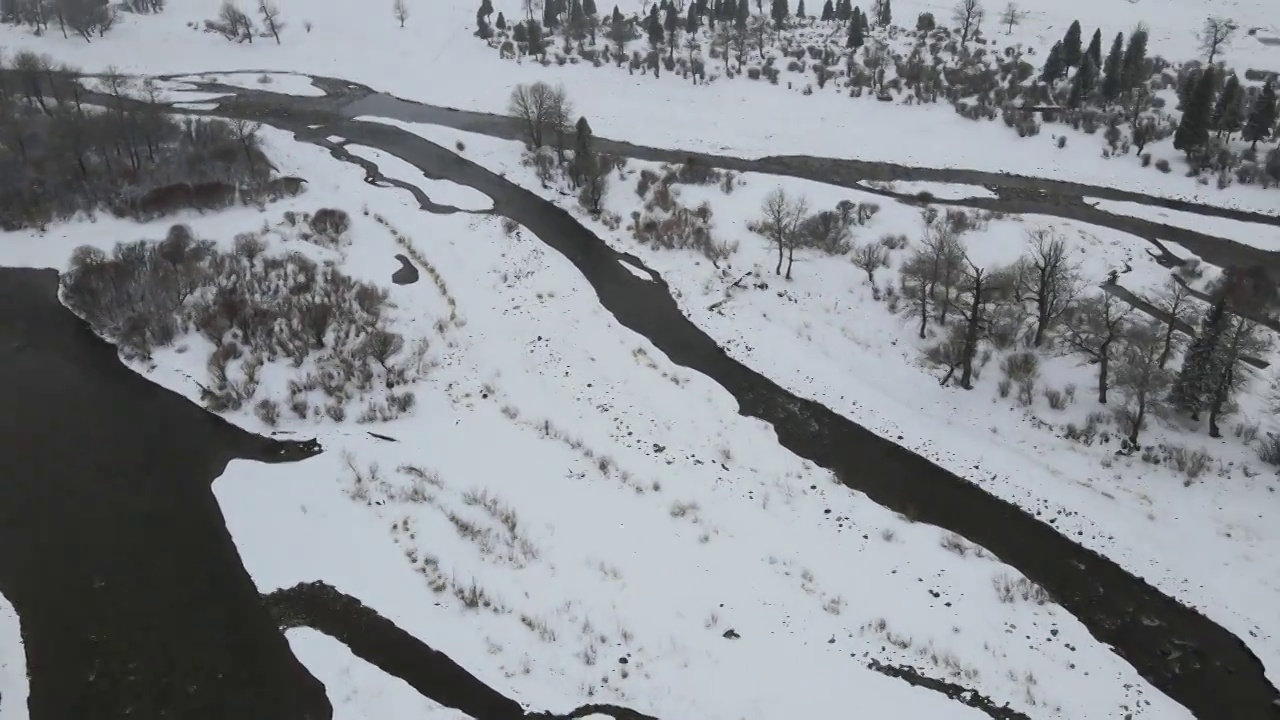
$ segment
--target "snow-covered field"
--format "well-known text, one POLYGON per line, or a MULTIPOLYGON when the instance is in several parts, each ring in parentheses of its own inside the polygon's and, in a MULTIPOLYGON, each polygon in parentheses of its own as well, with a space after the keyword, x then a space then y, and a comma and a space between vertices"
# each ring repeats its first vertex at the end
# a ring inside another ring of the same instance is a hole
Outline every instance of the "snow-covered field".
POLYGON ((1125 215, 1164 224, 1191 229, 1206 234, 1231 240, 1272 252, 1280 251, 1280 227, 1259 223, 1254 223, 1225 218, 1198 215, 1194 213, 1142 205, 1136 203, 1089 198, 1085 198, 1086 202, 1103 211, 1119 215, 1125 215))
MULTIPOLYGON (((1115 456, 1116 444, 1085 446, 1062 437, 1068 424, 1085 427, 1089 415, 1108 409, 1095 402, 1096 370, 1078 356, 1065 355, 1044 361, 1039 389, 1074 389, 1074 401, 1057 411, 1039 393, 1030 408, 998 395, 999 356, 991 358, 973 393, 937 386, 941 372, 926 366, 912 319, 891 313, 873 298, 865 273, 847 259, 808 254, 797 259, 793 282, 781 283, 772 273, 777 254, 766 239, 745 229, 749 221, 759 219, 763 197, 781 184, 790 195, 805 195, 814 211, 833 208, 839 200, 880 203, 880 212, 855 235, 855 245, 900 232, 915 241, 923 225, 917 210, 844 189, 806 181, 745 174, 729 196, 716 186, 679 186, 680 202, 691 208, 706 199, 713 207, 717 237, 740 248, 721 270, 693 251, 656 251, 635 241, 625 229, 612 232, 596 222, 593 230, 657 270, 678 294, 682 310, 735 356, 797 393, 814 399, 983 486, 987 490, 1051 519, 1068 536, 1112 558, 1173 596, 1202 610, 1240 636, 1264 661, 1272 678, 1280 678, 1280 638, 1275 635, 1274 608, 1280 596, 1280 566, 1267 550, 1280 541, 1270 517, 1280 504, 1275 476, 1233 432, 1271 419, 1270 371, 1261 371, 1239 401, 1242 410, 1227 422, 1227 440, 1216 441, 1186 429, 1176 417, 1156 422, 1144 433, 1144 444, 1205 449, 1214 460, 1202 478, 1184 488, 1186 477, 1171 467, 1115 456), (770 288, 726 292, 732 282, 750 270, 770 288)), ((1008 265, 1026 251, 1028 229, 1051 226, 1068 238, 1085 281, 1096 286, 1115 268, 1123 287, 1150 297, 1170 275, 1153 261, 1140 238, 1081 223, 1031 215, 997 220, 964 236, 972 261, 988 267, 1008 265)), ((540 183, 520 161, 521 145, 441 128, 387 121, 447 147, 462 139, 469 158, 537 192, 540 183)), ((633 162, 613 185, 605 205, 625 219, 640 205, 635 186, 639 169, 657 165, 633 162)), ((897 251, 890 268, 877 271, 876 282, 882 289, 895 285, 895 268, 907 251, 897 251)), ((574 210, 587 224, 593 221, 556 190, 542 190, 543 196, 574 210)))
MULTIPOLYGON (((811 81, 796 74, 794 88, 741 78, 697 86, 670 72, 657 79, 606 65, 597 69, 584 62, 561 67, 500 59, 498 52, 472 36, 477 2, 408 3, 410 18, 401 30, 387 8, 341 2, 279 3, 288 26, 279 45, 270 41, 237 44, 200 29, 201 22, 216 15, 222 0, 172 0, 161 15, 124 17, 107 38, 91 43, 55 36, 33 37, 24 30, 0 25, 0 45, 14 51, 28 48, 95 71, 112 64, 127 72, 159 74, 216 72, 228 82, 255 85, 256 71, 234 79, 225 72, 253 68, 310 73, 345 78, 414 100, 480 111, 504 112, 514 83, 541 80, 564 83, 598 135, 650 145, 748 156, 802 154, 1035 175, 1273 212, 1280 202, 1276 194, 1251 185, 1219 191, 1176 173, 1164 174, 1141 166, 1132 155, 1103 160, 1098 139, 1060 125, 1047 125, 1043 134, 1022 141, 999 121, 968 122, 943 103, 906 108, 869 98, 850 99, 833 83, 803 98, 800 89, 811 81), (1056 146, 1056 135, 1072 136, 1065 150, 1056 146)), ((1196 33, 1207 13, 1228 14, 1244 28, 1262 28, 1261 36, 1278 33, 1268 0, 1244 0, 1208 9, 1201 0, 1139 0, 1131 3, 1097 0, 1064 6, 1053 0, 1029 0, 1020 4, 1029 15, 1011 36, 995 26, 999 8, 989 7, 985 31, 995 51, 1015 42, 1036 50, 1034 64, 1075 18, 1082 22, 1087 37, 1100 25, 1105 41, 1143 21, 1151 28, 1151 52, 1178 62, 1198 57, 1196 33)), ((1242 32, 1220 57, 1235 67, 1280 70, 1280 45, 1266 45, 1242 32)), ((895 22, 909 27, 918 12, 931 11, 943 23, 950 15, 948 2, 930 0, 894 4, 895 22)), ((276 76, 274 84, 258 86, 311 95, 315 88, 276 76)), ((515 1, 501 0, 493 5, 513 22, 523 15, 515 1)), ((1148 148, 1156 158, 1177 158, 1167 139, 1148 148)), ((623 13, 641 10, 635 0, 619 3, 623 13)))
MULTIPOLYGON (((0 265, 65 268, 74 247, 160 237, 178 221, 229 250, 236 234, 266 228, 267 255, 298 252, 390 291, 392 328, 422 352, 413 410, 395 420, 366 423, 282 414, 279 428, 317 436, 328 452, 293 466, 233 462, 213 487, 246 566, 262 592, 320 579, 348 592, 531 709, 563 711, 590 701, 616 702, 662 718, 829 717, 855 707, 867 718, 978 718, 981 713, 866 669, 867 660, 910 664, 1039 718, 1190 717, 990 553, 879 507, 778 446, 770 427, 738 415, 733 399, 707 379, 677 366, 611 318, 573 267, 524 230, 508 231, 483 193, 423 174, 387 152, 352 144, 345 149, 462 213, 428 215, 406 191, 365 185, 362 170, 276 131, 263 130, 279 171, 308 178, 308 192, 280 203, 141 225, 104 216, 0 237, 0 265), (327 249, 308 243, 283 217, 324 207, 351 213, 350 245, 327 249), (415 285, 392 286, 397 254, 407 253, 424 273, 415 285)), ((1194 483, 1167 466, 1115 455, 1116 442, 1085 445, 1062 437, 1097 414, 1093 368, 1074 355, 1053 356, 1043 363, 1039 388, 1074 392, 1061 410, 1039 393, 1026 408, 998 394, 999 355, 988 359, 972 393, 939 386, 909 319, 889 312, 885 297, 908 250, 895 250, 873 279, 846 258, 800 254, 790 283, 773 277, 774 249, 748 228, 767 193, 780 186, 825 211, 843 199, 880 205, 855 244, 898 233, 914 243, 923 229, 919 211, 865 193, 799 180, 742 174, 731 187, 681 185, 680 203, 713 207, 715 234, 738 248, 720 268, 690 251, 654 251, 627 232, 641 162, 615 176, 605 206, 625 222, 610 231, 520 164, 520 144, 438 128, 396 123, 575 211, 595 232, 664 275, 686 314, 745 364, 1041 516, 1239 635, 1280 683, 1280 573, 1277 480, 1236 432, 1272 431, 1271 370, 1259 373, 1220 442, 1161 417, 1145 432, 1144 443, 1205 450, 1214 460, 1194 483)), ((159 16, 125 16, 106 38, 82 41, 0 25, 0 45, 9 53, 29 48, 91 71, 189 75, 158 85, 165 99, 197 104, 218 96, 189 91, 195 79, 301 95, 320 93, 300 72, 341 77, 418 101, 501 113, 516 82, 561 81, 598 135, 644 144, 744 156, 803 154, 1042 176, 1277 213, 1280 193, 1238 184, 1224 190, 1088 150, 1099 140, 1058 125, 1023 141, 1001 123, 966 121, 944 104, 913 107, 738 78, 697 86, 671 72, 657 80, 610 66, 516 64, 472 36, 476 2, 410 3, 407 28, 399 29, 387 6, 337 2, 279 3, 289 23, 281 43, 237 44, 197 29, 222 0, 172 0, 159 16)), ((1107 38, 1142 21, 1151 28, 1151 51, 1177 61, 1197 56, 1195 30, 1208 12, 1231 15, 1245 29, 1223 55, 1235 67, 1280 70, 1271 0, 1242 0, 1209 8, 1202 0, 1024 1, 1029 14, 1011 37, 994 27, 995 6, 984 29, 997 49, 1016 41, 1042 52, 1076 19, 1107 38)), ((1117 270, 1121 287, 1149 297, 1168 280, 1139 238, 1055 217, 997 217, 963 236, 974 263, 1005 265, 1024 253, 1028 229, 1052 227, 1067 238, 1090 286, 1117 270)), ((317 632, 289 630, 293 650, 329 690, 338 718, 454 717, 317 632)), ((1101 210, 1191 227, 1270 250, 1280 248, 1274 228, 1091 199, 1101 210)), ((157 382, 197 400, 209 345, 195 334, 136 368, 157 382)), ((0 597, 0 720, 25 718, 25 676, 17 618, 0 597)), ((952 198, 991 196, 979 186, 898 182, 893 190, 952 198)), ((894 20, 907 26, 919 11, 949 17, 949 2, 899 0, 894 20)), ((263 395, 279 394, 293 371, 282 364, 264 369, 263 395)), ((230 418, 256 432, 271 430, 247 407, 230 418)), ((1168 141, 1149 147, 1157 159, 1176 157, 1168 141)), ((499 0, 494 9, 519 18, 515 2, 499 0)))
MULTIPOLYGON (((365 186, 361 170, 272 132, 273 156, 283 171, 310 178, 310 192, 266 209, 180 217, 200 235, 227 244, 236 233, 272 224, 267 254, 296 250, 337 261, 344 273, 390 288, 397 332, 431 340, 411 415, 386 423, 281 420, 281 428, 316 434, 328 452, 293 466, 233 462, 214 488, 247 569, 263 592, 319 578, 349 592, 503 691, 538 709, 565 710, 592 699, 625 703, 659 716, 723 718, 826 714, 854 705, 876 718, 975 718, 978 712, 864 668, 868 658, 910 663, 1022 709, 1067 718, 1113 718, 1123 705, 1155 718, 1187 717, 1186 711, 1155 691, 1061 608, 1015 596, 1003 603, 994 584, 1019 581, 1017 573, 978 548, 893 514, 836 484, 830 476, 778 447, 767 425, 738 416, 734 400, 707 379, 672 365, 643 339, 618 326, 570 264, 521 230, 507 235, 496 217, 465 214, 429 216, 403 191, 365 186), (285 211, 351 207, 351 246, 320 252, 277 224, 285 211), (388 227, 395 228, 444 281, 389 287, 398 245, 388 227), (365 428, 400 441, 374 440, 365 428)), ((335 644, 308 631, 290 631, 302 658, 327 683, 343 717, 397 717, 422 703, 335 644)), ((63 267, 72 247, 163 235, 165 223, 140 226, 100 217, 97 222, 54 225, 44 236, 7 236, 0 263, 63 267)), ((194 338, 157 354, 149 377, 196 399, 205 361, 194 338)), ((254 430, 267 430, 247 409, 231 418, 254 430)))

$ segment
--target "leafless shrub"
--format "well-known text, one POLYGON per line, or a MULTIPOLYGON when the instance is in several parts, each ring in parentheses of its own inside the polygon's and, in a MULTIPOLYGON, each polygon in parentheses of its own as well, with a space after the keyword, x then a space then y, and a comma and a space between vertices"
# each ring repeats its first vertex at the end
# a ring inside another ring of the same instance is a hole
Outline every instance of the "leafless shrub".
POLYGON ((1019 599, 1039 605, 1043 605, 1051 600, 1049 594, 1039 585, 1024 577, 1013 578, 1007 574, 1001 574, 993 577, 993 586, 999 599, 1003 603, 1012 604, 1019 599))

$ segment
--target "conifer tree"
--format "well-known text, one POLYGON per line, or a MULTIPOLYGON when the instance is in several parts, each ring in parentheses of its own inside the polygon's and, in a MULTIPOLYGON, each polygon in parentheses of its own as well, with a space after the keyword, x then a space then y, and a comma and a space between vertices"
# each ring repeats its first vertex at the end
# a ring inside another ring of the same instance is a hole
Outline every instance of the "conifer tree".
POLYGON ((805 7, 804 0, 799 0, 796 12, 796 17, 802 19, 806 17, 805 7))
POLYGON ((1193 91, 1184 108, 1182 118, 1175 133, 1173 142, 1175 149, 1182 150, 1189 156, 1206 145, 1208 141, 1210 123, 1214 102, 1215 82, 1213 66, 1209 66, 1202 72, 1197 80, 1193 91))
POLYGON ((820 18, 824 22, 828 22, 834 19, 834 9, 831 0, 826 0, 824 4, 820 18))
POLYGON ((777 29, 782 29, 786 20, 790 13, 787 0, 772 0, 771 15, 777 29))
POLYGON ((734 14, 735 28, 738 32, 742 33, 746 32, 750 15, 750 9, 749 0, 738 0, 734 14))
POLYGON ((1234 73, 1227 78, 1219 97, 1213 115, 1213 124, 1219 138, 1225 136, 1229 140, 1231 135, 1241 129, 1243 96, 1243 90, 1237 77, 1234 73))
POLYGON ((842 22, 847 21, 852 15, 851 0, 837 0, 836 5, 836 19, 842 22))
POLYGON ((545 0, 543 7, 543 25, 548 30, 552 30, 559 26, 558 11, 559 0, 545 0))
POLYGON ((546 44, 542 27, 535 21, 529 21, 527 25, 526 34, 529 54, 534 55, 544 55, 546 51, 546 44))
POLYGON ((868 34, 870 29, 868 17, 866 13, 860 12, 858 16, 858 21, 861 27, 861 31, 864 37, 868 34))
POLYGON ((1103 64, 1101 54, 1101 50, 1102 34, 1100 29, 1096 29, 1092 37, 1085 54, 1093 58, 1095 68, 1101 68, 1103 64))
POLYGON ((498 12, 498 14, 495 22, 495 26, 499 31, 503 31, 507 29, 507 24, 504 16, 502 12, 498 12))
POLYGON ((568 29, 570 36, 574 39, 580 42, 585 39, 587 32, 587 18, 581 0, 570 0, 569 22, 568 29))
POLYGON ((1209 406, 1220 373, 1219 350, 1223 336, 1230 322, 1225 292, 1214 302, 1201 324, 1201 331, 1191 343, 1184 357, 1183 364, 1173 385, 1170 398, 1176 407, 1190 413, 1192 419, 1198 419, 1199 412, 1209 406))
POLYGON ((1081 63, 1082 49, 1082 30, 1078 20, 1072 23, 1063 39, 1060 51, 1060 57, 1065 67, 1076 67, 1081 63))
POLYGON ((1252 147, 1256 150, 1258 142, 1269 139, 1275 127, 1277 118, 1277 99, 1273 81, 1269 79, 1262 90, 1253 101, 1247 121, 1243 129, 1243 139, 1252 143, 1252 147))
POLYGON ((1051 48, 1046 57, 1045 63, 1042 70, 1041 79, 1044 83, 1052 84, 1064 77, 1066 72, 1066 67, 1062 55, 1062 42, 1058 41, 1051 48))
POLYGON ((857 49, 863 47, 865 40, 862 28, 860 8, 855 7, 853 11, 852 20, 849 26, 849 31, 847 43, 847 48, 857 49))
POLYGON ((1140 24, 1130 34, 1129 41, 1124 56, 1122 69, 1121 92, 1128 91, 1133 89, 1145 80, 1147 57, 1148 31, 1144 25, 1140 24))
POLYGON ((595 0, 583 0, 583 7, 585 14, 589 17, 594 18, 599 14, 595 0))
POLYGON ((877 21, 877 25, 881 27, 888 27, 892 21, 891 0, 881 0, 879 15, 877 21))
POLYGON ((657 49, 663 44, 664 34, 662 22, 659 16, 659 8, 656 4, 651 6, 650 13, 646 23, 646 30, 651 47, 657 49))
POLYGON ((619 9, 617 5, 615 5, 611 14, 611 23, 615 24, 625 22, 625 18, 619 9))
POLYGON ((1091 55, 1085 53, 1081 65, 1074 76, 1068 102, 1071 107, 1080 107, 1088 98, 1096 82, 1097 71, 1091 55))
POLYGON ((1101 88, 1102 97, 1109 102, 1113 101, 1120 95, 1123 67, 1124 36, 1122 32, 1116 35, 1105 63, 1103 80, 1101 88))
POLYGON ((686 33, 693 34, 697 32, 699 28, 699 17, 697 13, 697 7, 696 3, 691 3, 687 15, 685 27, 686 33))

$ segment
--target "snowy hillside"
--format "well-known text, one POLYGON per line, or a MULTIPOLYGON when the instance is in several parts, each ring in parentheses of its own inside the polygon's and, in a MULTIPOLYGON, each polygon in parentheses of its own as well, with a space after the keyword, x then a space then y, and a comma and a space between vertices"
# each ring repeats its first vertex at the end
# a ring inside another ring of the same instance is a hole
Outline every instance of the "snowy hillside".
MULTIPOLYGON (((3 57, 28 49, 87 71, 165 77, 128 93, 216 114, 220 95, 190 89, 203 82, 306 98, 308 102, 228 125, 221 153, 199 147, 200 126, 174 132, 197 174, 226 166, 252 179, 139 187, 68 210, 11 202, 0 217, 24 224, 0 235, 0 267, 55 268, 63 273, 60 301, 113 344, 135 372, 258 435, 318 442, 324 452, 297 463, 232 462, 211 487, 240 559, 261 594, 320 580, 353 597, 535 714, 609 703, 664 720, 807 717, 930 718, 1193 718, 1161 682, 1135 668, 1122 652, 992 549, 878 504, 780 443, 781 430, 755 418, 728 386, 680 364, 616 317, 561 246, 504 215, 500 197, 445 178, 452 170, 351 140, 341 127, 400 128, 551 202, 617 252, 625 270, 668 291, 683 315, 742 365, 1011 503, 1229 631, 1256 657, 1271 686, 1280 683, 1280 529, 1277 345, 1266 283, 1210 264, 1141 224, 1144 236, 1061 216, 1022 212, 1016 186, 983 182, 1002 173, 1082 184, 1078 192, 1027 198, 1185 229, 1204 242, 1232 241, 1271 264, 1280 232, 1259 215, 1280 216, 1280 190, 1267 179, 1276 139, 1223 138, 1221 165, 1193 172, 1169 135, 1132 149, 1138 121, 1113 135, 1020 115, 965 95, 925 102, 889 57, 927 51, 931 35, 913 30, 920 12, 948 25, 952 5, 935 0, 894 4, 895 28, 876 28, 850 53, 840 23, 806 18, 734 60, 725 39, 704 28, 650 60, 642 33, 616 62, 558 37, 543 59, 505 29, 482 41, 472 3, 279 1, 283 32, 237 43, 205 29, 220 0, 171 0, 161 13, 126 13, 100 38, 0 24, 3 57), (539 80, 563 87, 574 108, 523 142, 353 111, 306 76, 335 78, 430 105, 508 115, 513 90, 539 80), (595 138, 744 158, 790 154, 982 173, 961 181, 864 180, 851 186, 592 153, 595 138), (1190 391, 1180 384, 1210 326, 1228 347, 1190 391), (1112 190, 1238 209, 1235 219, 1119 199, 1112 190), (1170 398, 1181 390, 1208 398, 1194 421, 1170 398), (893 676, 905 667, 956 692, 893 676), (866 64, 898 70, 861 85, 866 64), (1056 270, 1035 265, 1057 247, 1056 270)), ((1280 28, 1263 0, 1210 8, 1198 0, 1076 4, 1029 0, 1007 34, 992 6, 982 26, 986 73, 1036 68, 1074 19, 1110 38, 1143 22, 1174 83, 1193 70, 1205 14, 1229 12, 1241 29, 1218 56, 1236 70, 1280 71, 1280 28)), ((431 700, 311 627, 284 627, 285 638, 343 719, 467 716, 431 700)), ((28 719, 21 615, 0 594, 0 720, 28 719)), ((37 118, 86 117, 49 72, 48 113, 41 79, 5 98, 37 118)), ((1178 125, 1178 95, 1170 86, 1137 114, 1152 124, 1178 125)), ((135 179, 153 142, 148 124, 134 133, 116 99, 135 179)), ((30 168, 22 129, 6 125, 0 168, 30 168)), ((929 63, 962 75, 972 55, 946 37, 929 63)), ((116 77, 97 77, 77 86, 109 96, 116 77)), ((493 5, 513 25, 525 11, 502 0, 493 5)), ((642 19, 650 8, 628 0, 618 11, 642 19)), ((1159 624, 1128 609, 1117 622, 1159 624)))

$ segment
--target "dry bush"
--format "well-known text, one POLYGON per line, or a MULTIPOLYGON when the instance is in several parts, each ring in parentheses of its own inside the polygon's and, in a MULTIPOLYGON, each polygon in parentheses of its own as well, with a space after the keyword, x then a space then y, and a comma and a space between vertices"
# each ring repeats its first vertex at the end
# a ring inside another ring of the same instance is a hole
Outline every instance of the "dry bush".
POLYGON ((1051 598, 1046 590, 1037 584, 1025 577, 1014 578, 1006 574, 1001 574, 993 577, 993 586, 1001 602, 1011 604, 1020 599, 1040 605, 1050 602, 1051 598))
MULTIPOLYGON (((375 418, 386 421, 412 408, 413 394, 391 390, 417 380, 423 370, 424 343, 405 353, 403 338, 385 329, 386 291, 353 279, 330 266, 321 266, 300 254, 266 255, 261 237, 250 233, 237 238, 235 252, 220 252, 211 241, 196 240, 185 226, 174 226, 165 240, 155 243, 142 241, 118 244, 110 256, 89 247, 77 249, 62 280, 61 292, 64 302, 103 336, 115 342, 125 357, 145 357, 192 331, 200 332, 214 347, 207 361, 207 385, 202 385, 202 399, 214 411, 236 410, 255 398, 259 388, 258 373, 266 363, 287 362, 293 369, 285 404, 301 419, 313 406, 312 417, 320 417, 320 406, 335 421, 345 417, 347 404, 385 387, 384 400, 376 401, 375 418), (401 364, 391 361, 397 354, 405 359, 401 364)), ((274 406, 260 402, 254 411, 268 424, 280 417, 274 406)))

